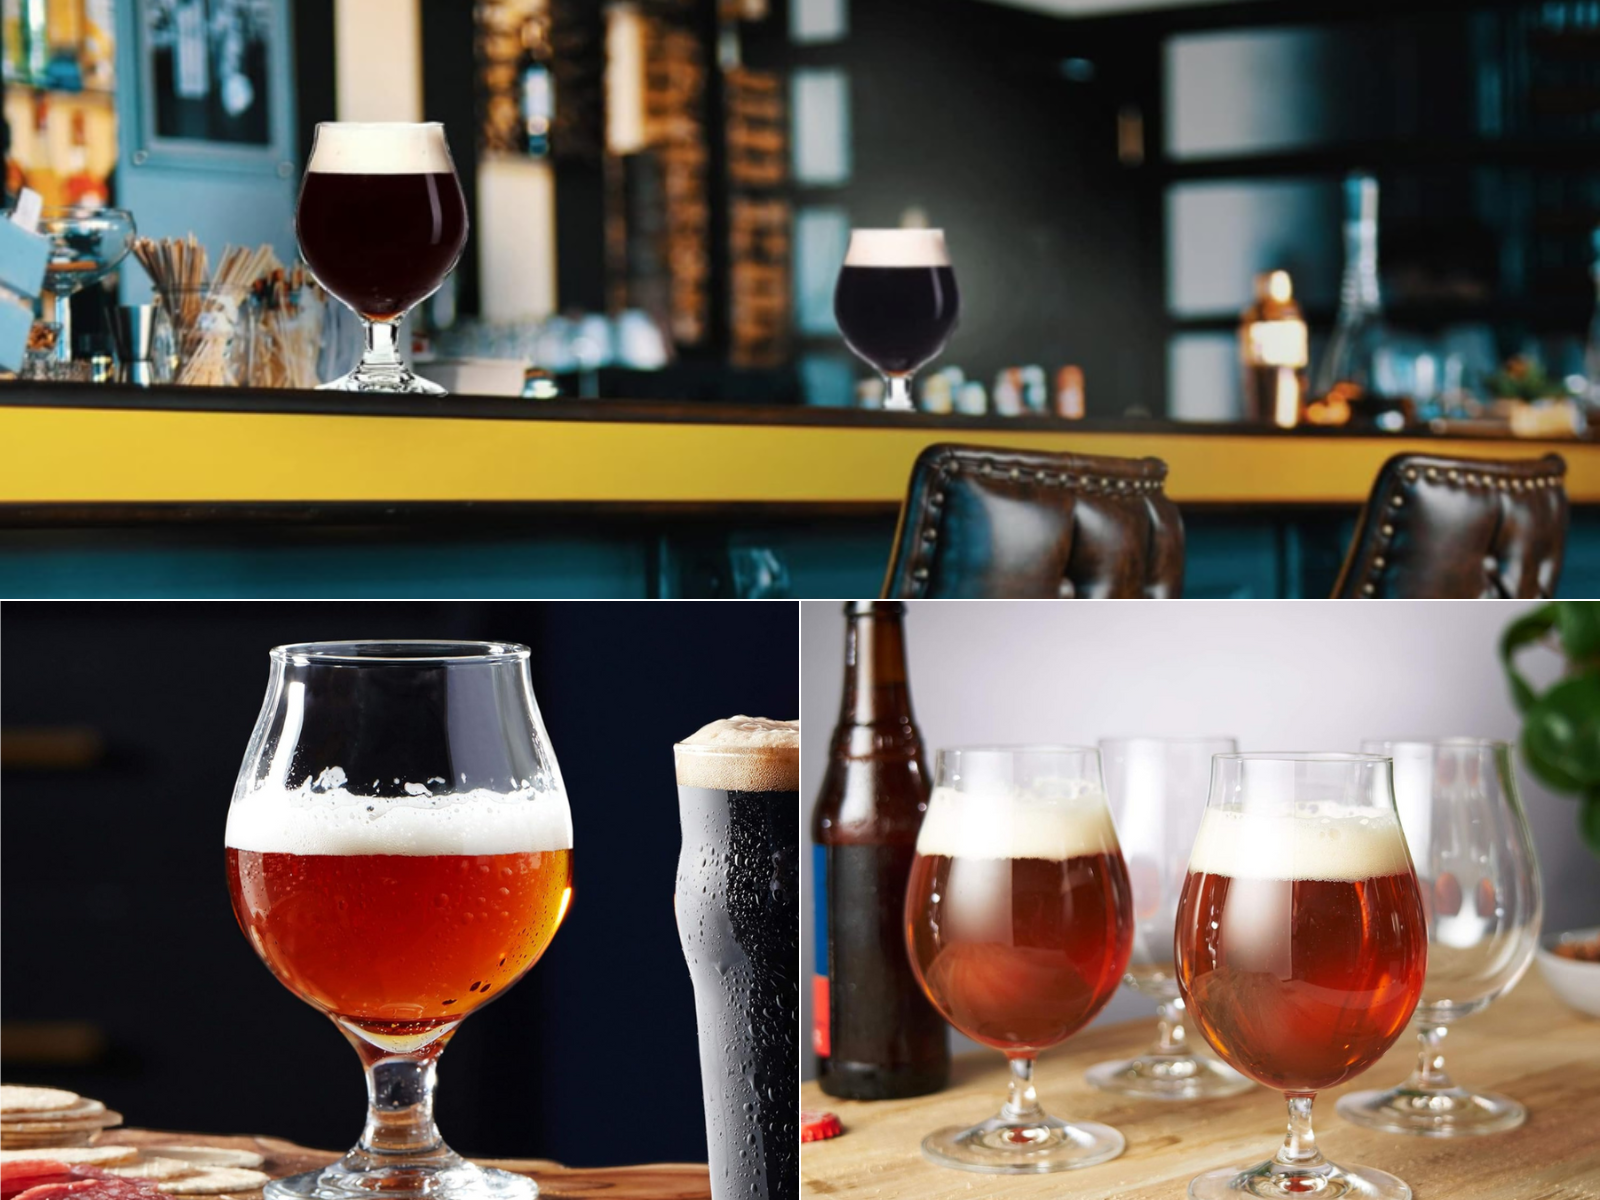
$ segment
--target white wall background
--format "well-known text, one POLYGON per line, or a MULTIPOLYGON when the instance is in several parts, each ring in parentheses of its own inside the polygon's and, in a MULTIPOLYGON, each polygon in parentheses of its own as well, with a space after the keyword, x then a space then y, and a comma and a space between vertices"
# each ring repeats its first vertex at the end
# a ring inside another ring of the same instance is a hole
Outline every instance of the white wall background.
MULTIPOLYGON (((1244 750, 1357 750, 1365 737, 1475 736, 1516 741, 1519 727, 1495 653, 1499 634, 1528 604, 1484 602, 1229 601, 1177 603, 912 602, 906 621, 914 711, 931 757, 940 746, 977 743, 1091 743, 1110 735, 1234 734, 1244 750)), ((1600 866, 1577 839, 1575 802, 1549 792, 1519 769, 1523 795, 1541 859, 1546 897, 1546 929, 1564 929, 1600 923, 1600 866)), ((843 687, 844 606, 821 601, 802 604, 802 787, 808 825, 843 687)), ((812 956, 810 855, 802 856, 802 964, 809 973, 812 956)), ((1098 1019, 1126 1020, 1154 1010, 1149 1003, 1124 988, 1098 1019)), ((1559 660, 1541 649, 1527 652, 1527 673, 1540 684, 1554 677, 1559 660)), ((809 1045, 809 1002, 802 1015, 809 1045)))

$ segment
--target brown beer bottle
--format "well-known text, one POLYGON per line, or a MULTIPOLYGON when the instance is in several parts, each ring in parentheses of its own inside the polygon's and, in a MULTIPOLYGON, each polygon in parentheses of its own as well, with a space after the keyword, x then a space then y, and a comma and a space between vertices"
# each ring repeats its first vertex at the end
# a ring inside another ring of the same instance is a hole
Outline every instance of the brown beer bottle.
POLYGON ((829 1095, 854 1099, 880 1099, 915 1096, 939 1090, 948 1082, 949 1058, 945 1024, 924 995, 912 972, 905 940, 903 906, 917 838, 930 787, 921 739, 912 714, 907 678, 901 603, 860 601, 847 604, 846 674, 841 714, 830 745, 830 758, 812 819, 817 914, 813 1038, 819 1085, 829 1095))

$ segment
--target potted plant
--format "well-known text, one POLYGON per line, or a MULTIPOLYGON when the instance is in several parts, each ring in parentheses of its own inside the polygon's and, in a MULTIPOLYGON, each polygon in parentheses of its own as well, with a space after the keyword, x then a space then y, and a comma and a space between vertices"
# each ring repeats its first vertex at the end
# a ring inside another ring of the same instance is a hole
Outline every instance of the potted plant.
MULTIPOLYGON (((1577 800, 1579 832, 1590 852, 1600 859, 1600 603, 1552 602, 1516 619, 1501 637, 1500 652, 1515 704, 1524 719, 1520 745, 1527 768, 1548 787, 1577 800), (1565 658, 1566 668, 1560 678, 1541 693, 1517 670, 1516 656, 1534 642, 1548 644, 1565 658)), ((1600 1016, 1600 927, 1547 936, 1542 942, 1538 961, 1547 980, 1563 999, 1581 1010, 1600 1016)))

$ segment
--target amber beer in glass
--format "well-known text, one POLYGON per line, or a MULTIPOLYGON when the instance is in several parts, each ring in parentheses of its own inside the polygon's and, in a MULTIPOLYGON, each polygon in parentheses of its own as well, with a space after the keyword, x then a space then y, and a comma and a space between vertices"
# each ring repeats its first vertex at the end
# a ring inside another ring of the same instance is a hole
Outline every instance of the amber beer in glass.
POLYGON ((1039 1051, 1057 1044, 1087 1024, 1114 994, 1128 965, 1133 935, 1131 888, 1104 796, 1098 753, 1089 747, 947 749, 939 754, 937 782, 917 842, 905 907, 906 935, 912 964, 933 1005, 961 1032, 1006 1054, 1012 1066, 1011 1095, 998 1116, 971 1128, 942 1129, 923 1140, 924 1155, 944 1165, 997 1173, 1036 1173, 1081 1167, 1114 1158, 1126 1143, 1111 1127, 1052 1118, 1040 1108, 1032 1083, 1033 1062, 1039 1051))
POLYGON ((1290 1105, 1289 1136, 1276 1158, 1248 1169, 1209 1172, 1191 1182, 1190 1196, 1372 1196, 1408 1200, 1411 1189, 1392 1175, 1366 1167, 1341 1168, 1321 1157, 1311 1128, 1314 1093, 1347 1082, 1376 1062, 1404 1031, 1421 994, 1427 958, 1427 933, 1418 885, 1394 804, 1391 760, 1377 755, 1216 755, 1208 804, 1195 842, 1178 911, 1175 941, 1180 989, 1195 1023, 1217 1053, 1240 1073, 1286 1094, 1290 1105))
POLYGON ((564 787, 530 687, 525 647, 494 643, 351 642, 292 645, 273 650, 267 697, 236 785, 226 829, 226 872, 236 918, 252 946, 285 987, 333 1019, 361 1056, 368 1075, 369 1115, 360 1143, 330 1167, 269 1183, 268 1198, 430 1197, 439 1200, 527 1200, 538 1191, 531 1179, 468 1164, 445 1145, 431 1117, 436 1063, 451 1033, 468 1013, 493 1000, 525 973, 547 948, 570 902, 572 829, 564 787))

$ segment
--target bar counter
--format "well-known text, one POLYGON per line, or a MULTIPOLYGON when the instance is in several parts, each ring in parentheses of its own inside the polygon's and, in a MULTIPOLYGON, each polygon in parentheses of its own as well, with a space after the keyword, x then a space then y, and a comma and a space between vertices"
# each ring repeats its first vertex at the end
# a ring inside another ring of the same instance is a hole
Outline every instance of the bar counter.
MULTIPOLYGON (((113 531, 123 551, 141 545, 167 555, 225 548, 240 525, 288 544, 325 541, 335 528, 359 545, 381 529, 388 540, 544 542, 642 550, 636 578, 570 582, 616 594, 748 594, 719 563, 736 546, 769 551, 786 583, 767 580, 768 595, 871 594, 877 589, 911 465, 924 446, 944 441, 1163 459, 1170 468, 1168 487, 1191 532, 1189 595, 1319 594, 1343 550, 1339 539, 1387 457, 1407 450, 1492 458, 1533 458, 1552 451, 1566 458, 1574 519, 1563 594, 1587 594, 1600 580, 1600 442, 1352 434, 1334 430, 1272 431, 1154 421, 1063 421, 680 403, 356 396, 319 393, 9 383, 0 392, 0 577, 10 594, 50 594, 49 574, 29 571, 68 545, 89 558, 113 531), (1265 529, 1273 532, 1273 581, 1247 561, 1265 529), (1228 555, 1235 557, 1240 585, 1228 584, 1228 555)), ((545 585, 570 594, 543 569, 517 586, 545 585)))

